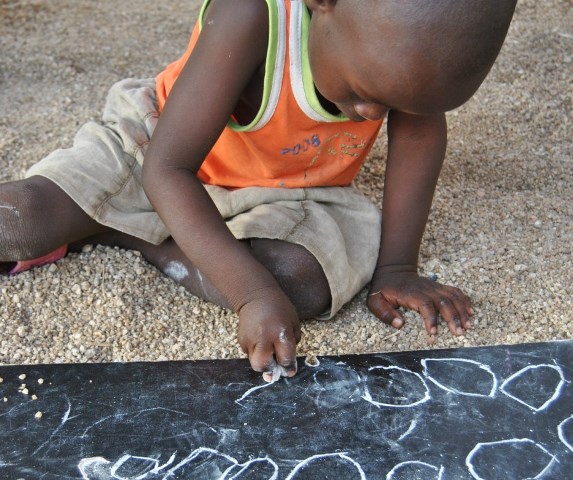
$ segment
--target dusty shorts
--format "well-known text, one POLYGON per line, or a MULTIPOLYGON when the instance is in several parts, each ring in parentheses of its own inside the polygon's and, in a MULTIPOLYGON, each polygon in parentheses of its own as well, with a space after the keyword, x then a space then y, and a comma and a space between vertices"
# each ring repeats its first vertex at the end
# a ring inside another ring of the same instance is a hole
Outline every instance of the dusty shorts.
MULTIPOLYGON (((149 202, 141 183, 142 165, 146 148, 159 117, 155 92, 155 79, 128 79, 117 83, 111 88, 105 105, 101 123, 89 122, 77 132, 72 148, 57 150, 29 169, 26 177, 38 175, 49 178, 63 189, 84 211, 99 223, 158 245, 171 235, 149 202)), ((370 281, 377 259, 381 230, 381 215, 377 207, 353 187, 324 187, 285 189, 254 187, 231 190, 206 184, 207 190, 232 233, 239 239, 258 238, 277 239, 301 245, 314 255, 322 267, 329 283, 332 296, 331 309, 322 316, 329 319, 370 281)))

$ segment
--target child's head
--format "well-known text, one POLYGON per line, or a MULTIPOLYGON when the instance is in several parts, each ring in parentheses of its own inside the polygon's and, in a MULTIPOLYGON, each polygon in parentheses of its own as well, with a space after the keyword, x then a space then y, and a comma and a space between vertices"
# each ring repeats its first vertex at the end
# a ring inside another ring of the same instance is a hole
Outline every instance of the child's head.
POLYGON ((389 108, 419 114, 443 112, 460 106, 473 95, 486 76, 494 62, 504 41, 517 0, 304 0, 312 13, 309 41, 309 55, 315 84, 319 92, 352 119, 378 119, 385 115, 389 108))

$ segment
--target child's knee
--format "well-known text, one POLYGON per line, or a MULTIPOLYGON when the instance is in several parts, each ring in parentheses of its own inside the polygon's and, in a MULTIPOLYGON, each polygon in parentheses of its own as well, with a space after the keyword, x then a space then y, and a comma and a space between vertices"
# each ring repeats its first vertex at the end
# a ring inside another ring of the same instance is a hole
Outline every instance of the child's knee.
POLYGON ((50 181, 40 177, 32 177, 28 179, 0 184, 0 261, 14 261, 31 259, 49 252, 62 245, 54 245, 46 239, 50 227, 57 228, 58 220, 49 214, 49 210, 60 201, 50 191, 50 181))
POLYGON ((251 246, 254 255, 272 274, 296 307, 301 318, 309 318, 319 315, 329 308, 331 300, 329 284, 322 268, 317 259, 304 247, 283 241, 266 239, 251 239, 251 246))
POLYGON ((36 255, 36 248, 30 224, 34 219, 30 218, 34 211, 35 206, 39 205, 38 200, 39 198, 35 183, 24 180, 25 181, 11 182, 0 185, 0 261, 13 261, 32 258, 36 255))

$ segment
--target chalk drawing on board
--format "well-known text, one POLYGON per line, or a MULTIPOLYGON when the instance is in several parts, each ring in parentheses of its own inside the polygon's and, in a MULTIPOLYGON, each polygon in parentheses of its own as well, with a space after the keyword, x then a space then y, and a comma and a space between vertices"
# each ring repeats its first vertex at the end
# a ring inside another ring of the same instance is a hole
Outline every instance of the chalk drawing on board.
POLYGON ((264 382, 266 383, 251 388, 246 391, 241 397, 235 400, 235 404, 236 403, 240 405, 243 406, 242 402, 249 397, 253 393, 262 389, 268 388, 274 385, 277 382, 264 382))
POLYGON ((243 478, 247 479, 253 477, 262 478, 262 473, 266 474, 268 480, 275 480, 278 478, 279 468, 275 462, 269 458, 265 457, 247 461, 247 462, 230 467, 222 476, 223 479, 235 480, 239 480, 243 478), (268 472, 263 472, 261 471, 266 465, 268 472))
POLYGON ((155 458, 128 455, 124 455, 112 465, 110 467, 110 472, 111 478, 122 480, 140 480, 146 478, 151 474, 155 474, 159 473, 173 463, 175 459, 175 455, 174 453, 165 464, 161 465, 159 461, 155 458))
POLYGON ((320 454, 309 457, 298 464, 289 474, 285 480, 295 480, 304 476, 304 478, 325 478, 325 472, 332 471, 333 478, 343 478, 349 480, 366 480, 366 476, 360 464, 348 456, 346 452, 334 453, 320 454))
POLYGON ((378 407, 409 408, 427 402, 430 398, 430 392, 424 380, 421 375, 410 370, 395 366, 375 366, 368 369, 370 374, 366 379, 366 383, 362 398, 368 402, 378 407))
POLYGON ((556 365, 544 364, 526 366, 506 379, 502 384, 500 389, 504 394, 529 408, 535 412, 539 412, 545 410, 559 397, 566 382, 561 368, 556 365))
POLYGON ((71 410, 72 406, 69 398, 65 397, 67 404, 67 409, 63 416, 61 421, 58 427, 51 433, 49 438, 36 449, 33 453, 35 456, 43 448, 49 444, 50 444, 52 440, 64 426, 69 420, 76 417, 70 417, 71 410))
POLYGON ((222 472, 227 470, 234 465, 239 464, 237 460, 230 456, 213 449, 202 447, 195 450, 189 455, 167 470, 163 478, 168 479, 173 477, 176 472, 178 477, 183 478, 193 475, 198 478, 222 478, 222 472))
POLYGON ((398 438, 398 441, 401 441, 408 436, 413 432, 414 432, 416 428, 418 423, 418 419, 416 418, 411 421, 409 426, 407 430, 398 438))
POLYGON ((113 463, 102 457, 85 458, 80 461, 78 467, 84 480, 163 480, 179 478, 186 478, 191 474, 194 478, 238 480, 250 477, 256 472, 258 479, 262 474, 269 480, 277 480, 279 469, 277 464, 268 457, 252 459, 244 463, 239 463, 235 458, 210 448, 201 447, 195 450, 185 458, 175 464, 177 452, 173 453, 165 463, 161 463, 157 458, 137 456, 126 454, 113 463))
POLYGON ((91 457, 82 459, 79 463, 78 468, 82 476, 82 480, 112 480, 113 478, 110 471, 111 466, 111 462, 102 457, 91 457))
POLYGON ((351 368, 343 368, 339 366, 332 368, 317 371, 313 376, 313 380, 317 387, 318 391, 315 402, 319 408, 337 408, 354 402, 362 399, 363 392, 362 387, 362 380, 359 374, 351 368))
POLYGON ((82 434, 82 438, 86 437, 93 430, 109 422, 115 422, 121 419, 126 419, 126 421, 132 424, 138 421, 142 421, 140 417, 147 418, 147 422, 149 423, 151 417, 155 421, 160 420, 156 417, 163 414, 163 419, 168 418, 172 415, 179 417, 189 417, 189 415, 183 412, 163 407, 154 407, 150 408, 135 411, 115 414, 106 416, 93 423, 84 430, 82 434))
POLYGON ((556 457, 549 452, 541 445, 530 439, 511 439, 493 442, 479 443, 474 447, 466 458, 466 465, 475 480, 487 480, 493 478, 524 479, 539 479, 548 472, 556 461, 556 457))
POLYGON ((394 466, 386 476, 386 480, 418 479, 431 480, 442 480, 444 471, 443 466, 437 467, 428 463, 419 461, 406 461, 394 466))
POLYGON ((489 366, 469 359, 449 358, 440 358, 436 359, 423 359, 422 362, 424 376, 437 386, 442 389, 451 393, 467 396, 480 397, 494 397, 496 393, 498 382, 496 377, 489 366))
POLYGON ((573 415, 563 421, 558 425, 558 435, 561 441, 567 448, 573 452, 573 415))

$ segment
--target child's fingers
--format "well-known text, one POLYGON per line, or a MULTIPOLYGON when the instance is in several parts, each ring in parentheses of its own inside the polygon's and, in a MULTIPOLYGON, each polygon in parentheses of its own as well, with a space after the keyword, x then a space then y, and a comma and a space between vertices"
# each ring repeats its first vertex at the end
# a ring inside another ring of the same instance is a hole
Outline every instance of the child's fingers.
POLYGON ((413 309, 417 310, 422 317, 426 331, 431 335, 436 335, 438 332, 438 316, 436 308, 433 301, 429 297, 427 299, 419 303, 418 307, 413 309))
POLYGON ((465 331, 471 327, 469 316, 470 315, 471 307, 468 308, 464 303, 455 302, 453 299, 446 297, 441 297, 436 303, 436 307, 442 317, 446 322, 452 334, 457 335, 462 335, 465 331))
POLYGON ((267 382, 273 383, 279 380, 283 376, 287 376, 286 369, 275 362, 274 361, 272 367, 269 367, 269 370, 263 373, 263 379, 267 382))
POLYGON ((440 314, 446 323, 447 323, 448 327, 452 334, 458 336, 463 334, 462 322, 460 313, 455 306, 451 300, 447 297, 441 297, 436 303, 435 307, 439 310, 440 314))
POLYGON ((274 347, 268 344, 258 344, 248 353, 251 366, 255 371, 263 373, 263 378, 267 381, 275 381, 284 376, 292 377, 297 373, 296 352, 296 343, 293 338, 293 342, 284 342, 282 341, 275 343, 274 347))
POLYGON ((472 312, 470 301, 466 295, 458 289, 446 286, 444 291, 438 298, 436 302, 436 308, 447 323, 450 330, 454 335, 462 335, 465 330, 469 329, 471 325, 469 317, 472 312))
POLYGON ((368 307, 375 316, 388 325, 398 329, 403 326, 404 322, 402 317, 385 298, 380 291, 370 294, 368 301, 368 307))
POLYGON ((297 340, 293 337, 289 338, 285 338, 285 336, 281 336, 278 342, 275 342, 274 349, 275 358, 278 365, 282 368, 285 373, 286 374, 281 376, 287 376, 291 377, 295 375, 297 371, 296 348, 297 340))
POLYGON ((466 330, 471 328, 470 316, 473 315, 473 310, 471 306, 471 302, 469 297, 460 290, 454 287, 448 287, 449 293, 449 297, 456 309, 459 313, 461 321, 462 328, 466 330))
POLYGON ((368 305, 371 311, 384 322, 397 328, 401 327, 405 323, 395 308, 402 307, 415 311, 421 315, 427 332, 432 335, 438 334, 439 315, 443 318, 452 334, 458 336, 471 327, 470 317, 473 313, 469 297, 456 287, 444 285, 417 276, 413 279, 398 279, 393 287, 388 286, 381 290, 370 295, 368 299, 368 305))
POLYGON ((267 372, 272 371, 275 363, 273 352, 272 344, 266 344, 256 343, 248 352, 249 361, 252 369, 258 372, 267 372))
POLYGON ((296 349, 297 339, 293 336, 289 337, 285 334, 280 336, 278 341, 274 345, 274 355, 272 354, 263 374, 263 379, 268 382, 274 382, 278 380, 282 377, 293 377, 297 372, 296 349))

